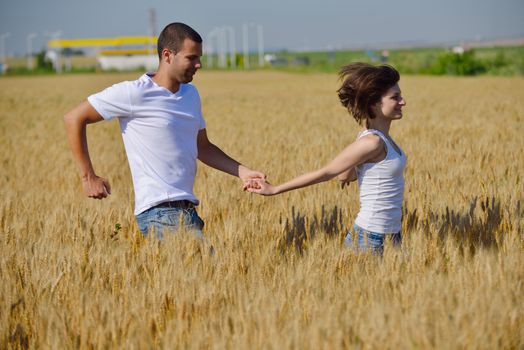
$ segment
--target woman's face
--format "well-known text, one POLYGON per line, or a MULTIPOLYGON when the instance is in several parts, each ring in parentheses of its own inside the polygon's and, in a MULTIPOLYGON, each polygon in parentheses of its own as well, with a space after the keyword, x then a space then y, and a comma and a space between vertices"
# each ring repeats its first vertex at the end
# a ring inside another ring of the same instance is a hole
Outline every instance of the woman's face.
POLYGON ((406 102, 402 96, 400 88, 398 84, 397 84, 392 87, 383 95, 381 99, 374 107, 375 117, 383 117, 387 119, 394 120, 402 118, 402 109, 406 104, 406 102))

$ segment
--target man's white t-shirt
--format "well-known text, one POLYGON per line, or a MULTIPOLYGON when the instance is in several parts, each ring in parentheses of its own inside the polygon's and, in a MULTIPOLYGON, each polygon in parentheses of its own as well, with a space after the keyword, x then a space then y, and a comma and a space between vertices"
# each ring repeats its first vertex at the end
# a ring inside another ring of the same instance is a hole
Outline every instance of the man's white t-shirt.
POLYGON ((205 125, 201 110, 201 101, 197 90, 192 84, 181 84, 179 90, 174 94, 167 89, 158 85, 151 79, 155 75, 147 72, 137 80, 121 82, 88 97, 88 101, 105 120, 118 118, 132 176, 135 194, 135 215, 165 201, 186 200, 198 204, 198 200, 192 191, 196 174, 197 146, 197 137, 199 130, 204 129, 205 125))

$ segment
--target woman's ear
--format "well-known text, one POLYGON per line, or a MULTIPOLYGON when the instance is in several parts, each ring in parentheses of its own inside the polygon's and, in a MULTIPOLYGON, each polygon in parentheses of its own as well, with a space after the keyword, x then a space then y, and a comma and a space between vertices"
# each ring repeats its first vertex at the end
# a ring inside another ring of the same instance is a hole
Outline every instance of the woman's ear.
POLYGON ((381 113, 379 112, 381 111, 382 103, 380 99, 379 101, 370 106, 372 107, 370 108, 373 115, 374 116, 376 116, 381 113))

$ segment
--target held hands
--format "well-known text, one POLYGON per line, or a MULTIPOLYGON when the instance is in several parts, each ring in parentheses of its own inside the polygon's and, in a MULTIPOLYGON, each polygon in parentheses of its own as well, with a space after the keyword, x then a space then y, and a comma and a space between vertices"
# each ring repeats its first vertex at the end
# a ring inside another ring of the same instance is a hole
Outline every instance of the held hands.
POLYGON ((260 171, 252 170, 244 166, 240 165, 238 169, 238 175, 240 179, 244 182, 244 188, 246 183, 250 180, 255 179, 260 179, 264 180, 266 179, 266 175, 260 171))
POLYGON ((240 165, 238 169, 238 174, 239 178, 243 181, 243 190, 245 191, 252 192, 248 188, 252 186, 254 188, 258 188, 257 181, 266 182, 266 175, 260 171, 252 170, 242 165, 240 165))
POLYGON ((82 179, 82 183, 84 192, 88 197, 96 199, 102 199, 106 197, 111 194, 111 188, 109 183, 107 179, 102 178, 95 175, 87 176, 82 179))
POLYGON ((274 186, 270 185, 266 180, 266 175, 259 171, 252 170, 243 166, 239 166, 239 175, 240 179, 244 181, 243 189, 244 191, 261 194, 262 195, 270 195, 275 194, 274 186))
POLYGON ((244 191, 256 193, 264 195, 269 195, 274 194, 274 186, 270 185, 266 180, 266 176, 264 173, 250 169, 240 165, 239 168, 239 175, 240 179, 244 181, 243 189, 244 191))
POLYGON ((270 184, 264 179, 252 179, 250 180, 245 182, 244 185, 244 190, 248 192, 255 193, 262 195, 268 196, 277 194, 278 193, 276 187, 270 184))

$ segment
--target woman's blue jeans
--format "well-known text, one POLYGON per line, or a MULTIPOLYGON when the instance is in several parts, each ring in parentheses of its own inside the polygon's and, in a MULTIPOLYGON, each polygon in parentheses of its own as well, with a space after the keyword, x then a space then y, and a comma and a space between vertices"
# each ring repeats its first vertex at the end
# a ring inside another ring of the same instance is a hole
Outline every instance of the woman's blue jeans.
POLYGON ((369 251, 379 255, 383 255, 384 243, 386 240, 390 240, 392 245, 399 247, 402 242, 402 237, 401 232, 386 234, 369 231, 355 224, 352 231, 351 229, 345 237, 345 241, 344 243, 347 248, 351 247, 358 251, 363 252, 369 251))
POLYGON ((198 238, 203 238, 202 230, 204 226, 204 222, 199 216, 195 208, 193 207, 188 208, 168 207, 153 207, 137 215, 136 217, 139 228, 143 235, 146 236, 153 231, 158 239, 162 239, 164 232, 168 232, 175 233, 181 226, 188 230, 193 231, 198 238))

